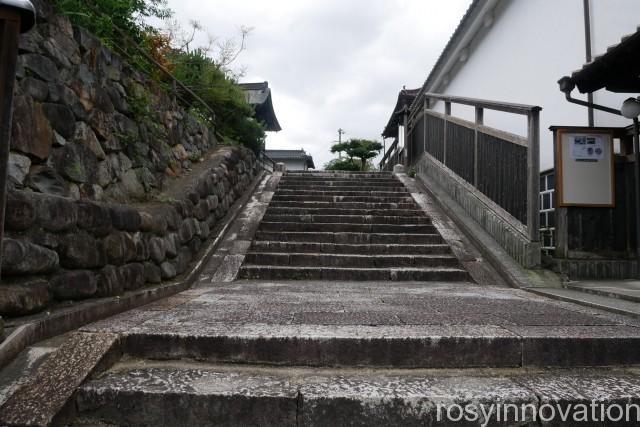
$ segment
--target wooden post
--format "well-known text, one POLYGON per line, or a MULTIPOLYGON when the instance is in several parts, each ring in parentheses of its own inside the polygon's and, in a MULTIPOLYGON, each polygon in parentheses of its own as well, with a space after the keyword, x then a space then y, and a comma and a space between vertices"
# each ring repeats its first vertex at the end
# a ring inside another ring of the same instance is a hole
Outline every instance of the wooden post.
POLYGON ((426 132, 427 134, 426 127, 426 117, 428 106, 427 98, 425 96, 424 100, 423 113, 423 128, 422 126, 423 132, 423 153, 426 153, 426 132))
POLYGON ((449 101, 445 101, 445 115, 444 120, 443 143, 443 163, 446 167, 447 163, 447 127, 448 122, 447 117, 451 115, 451 102, 449 101))
MULTIPOLYGON (((568 258, 568 213, 566 207, 560 207, 558 203, 558 193, 557 189, 554 193, 555 199, 554 203, 555 209, 555 248, 554 257, 564 259, 568 258)), ((557 139, 557 130, 553 129, 553 136, 554 169, 556 180, 556 190, 558 187, 558 178, 557 171, 559 171, 559 157, 554 153, 557 153, 558 140, 557 139)))
POLYGON ((634 168, 635 206, 636 246, 636 257, 640 259, 640 134, 640 125, 637 117, 633 119, 633 132, 634 168))
POLYGON ((21 26, 21 16, 19 11, 15 8, 0 5, 0 268, 2 264, 2 246, 4 231, 4 224, 7 188, 8 166, 8 160, 9 156, 12 118, 12 106, 19 38, 21 26))
POLYGON ((539 118, 539 110, 535 109, 528 114, 528 138, 527 161, 527 229, 530 242, 539 242, 539 200, 540 188, 539 177, 540 173, 539 166, 540 123, 539 118))
POLYGON ((410 166, 409 165, 409 151, 408 140, 409 142, 408 135, 408 118, 407 109, 405 105, 403 115, 403 123, 404 131, 402 144, 403 142, 403 162, 406 167, 410 166))
POLYGON ((480 107, 475 107, 475 122, 476 126, 474 130, 474 151, 473 156, 474 162, 474 187, 478 188, 478 142, 479 134, 478 127, 483 125, 484 120, 483 119, 484 113, 484 109, 480 107))

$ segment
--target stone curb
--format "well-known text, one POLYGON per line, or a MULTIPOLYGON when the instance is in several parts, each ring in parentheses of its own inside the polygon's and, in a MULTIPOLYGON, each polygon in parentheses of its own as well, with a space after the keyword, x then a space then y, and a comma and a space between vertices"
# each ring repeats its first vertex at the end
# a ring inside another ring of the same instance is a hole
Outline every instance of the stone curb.
POLYGON ((216 237, 203 252, 199 260, 195 262, 191 270, 183 275, 181 280, 153 287, 128 292, 123 295, 87 302, 75 307, 62 309, 54 313, 31 316, 32 320, 17 325, 16 329, 0 344, 0 368, 4 367, 25 348, 32 344, 72 330, 87 324, 157 300, 177 293, 189 288, 200 273, 215 250, 222 240, 229 227, 240 213, 262 179, 264 175, 263 171, 258 173, 246 191, 234 204, 227 213, 216 237))

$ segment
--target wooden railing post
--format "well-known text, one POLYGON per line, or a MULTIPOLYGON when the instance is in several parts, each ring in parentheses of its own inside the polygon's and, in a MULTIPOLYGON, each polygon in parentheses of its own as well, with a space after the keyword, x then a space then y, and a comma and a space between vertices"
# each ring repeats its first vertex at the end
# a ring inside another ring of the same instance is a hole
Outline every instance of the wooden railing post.
POLYGON ((409 167, 409 155, 410 149, 409 144, 408 113, 408 109, 405 105, 403 116, 403 125, 404 129, 403 138, 403 160, 404 166, 409 167))
POLYGON ((480 107, 475 107, 475 122, 476 126, 474 130, 474 153, 473 151, 474 182, 473 180, 474 187, 478 188, 478 139, 479 137, 478 126, 482 126, 484 122, 483 115, 484 117, 484 109, 480 107))
POLYGON ((447 165, 447 134, 448 122, 447 117, 451 115, 451 102, 449 101, 445 101, 445 115, 444 120, 443 143, 443 164, 447 165))
POLYGON ((529 240, 533 242, 539 242, 539 198, 540 188, 539 177, 540 173, 539 168, 539 158, 540 130, 539 109, 533 109, 528 115, 528 138, 527 161, 527 228, 529 240))
POLYGON ((423 128, 422 126, 423 134, 423 153, 427 152, 426 151, 426 136, 427 132, 426 127, 426 115, 428 107, 428 103, 427 98, 424 98, 423 113, 423 128))

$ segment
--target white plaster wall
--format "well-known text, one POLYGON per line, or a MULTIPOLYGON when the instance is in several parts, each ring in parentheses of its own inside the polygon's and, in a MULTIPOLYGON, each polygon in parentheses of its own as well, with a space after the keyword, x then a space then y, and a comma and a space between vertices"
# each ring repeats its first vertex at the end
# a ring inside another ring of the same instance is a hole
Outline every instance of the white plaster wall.
MULTIPOLYGON (((553 125, 587 125, 587 109, 567 102, 558 88, 557 80, 582 66, 585 61, 584 28, 582 0, 506 0, 503 8, 490 30, 473 48, 468 59, 451 79, 449 85, 439 91, 448 94, 543 106, 541 114, 541 170, 553 167, 552 136, 547 127, 553 125)), ((604 46, 619 42, 621 36, 633 31, 640 21, 640 0, 591 0, 593 4, 594 22, 594 53, 601 53, 604 46)), ((485 124, 522 135, 526 135, 526 121, 524 117, 505 113, 485 111, 485 124)), ((598 114, 596 124, 600 126, 629 124, 613 116, 598 114)), ((473 120, 474 115, 473 109, 452 105, 452 114, 473 120)), ((597 94, 595 100, 605 102, 606 96, 597 94)), ((441 103, 437 108, 442 109, 441 103)))
POLYGON ((306 170, 305 166, 306 162, 302 160, 286 160, 282 161, 285 164, 286 168, 286 170, 291 171, 297 171, 306 170))

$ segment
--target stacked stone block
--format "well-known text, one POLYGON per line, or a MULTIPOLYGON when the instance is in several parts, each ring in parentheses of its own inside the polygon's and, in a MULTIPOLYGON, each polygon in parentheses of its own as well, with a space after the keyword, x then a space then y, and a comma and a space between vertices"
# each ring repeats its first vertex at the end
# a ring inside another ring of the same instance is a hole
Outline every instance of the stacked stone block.
POLYGON ((190 188, 185 188, 183 197, 177 200, 136 206, 80 200, 19 190, 9 191, 2 264, 3 282, 0 286, 0 316, 16 316, 37 312, 58 301, 112 296, 171 279, 184 272, 237 198, 245 192, 258 171, 258 165, 252 152, 242 147, 221 147, 212 155, 209 166, 190 188))
POLYGON ((150 199, 150 195, 162 191, 169 177, 179 176, 216 144, 214 132, 182 109, 154 82, 141 74, 84 29, 72 26, 67 17, 54 14, 46 0, 37 0, 39 22, 37 27, 20 39, 9 166, 9 183, 14 188, 77 199, 83 199, 125 202, 150 199))

